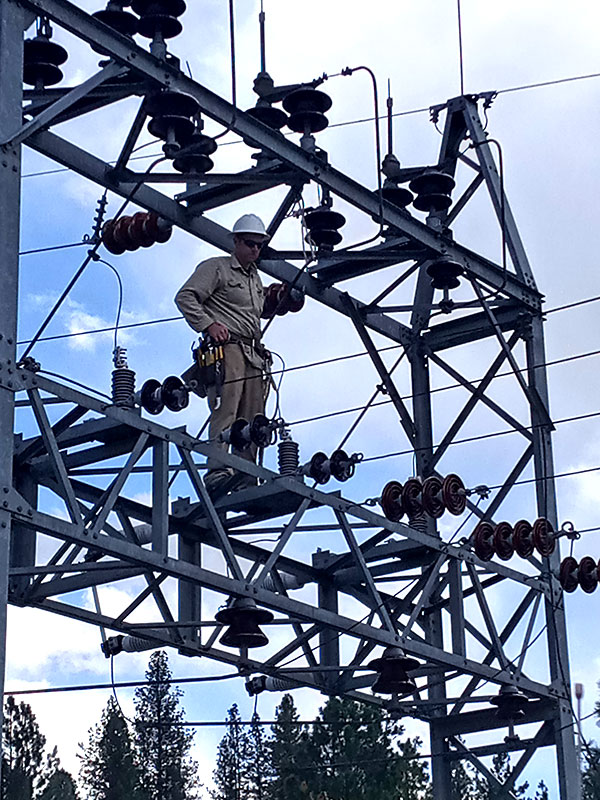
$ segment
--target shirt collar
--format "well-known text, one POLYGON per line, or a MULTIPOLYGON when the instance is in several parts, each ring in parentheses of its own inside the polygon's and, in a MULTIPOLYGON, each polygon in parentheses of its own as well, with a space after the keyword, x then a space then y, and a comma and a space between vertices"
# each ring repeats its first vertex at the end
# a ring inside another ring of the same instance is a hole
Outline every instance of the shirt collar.
POLYGON ((248 268, 244 268, 240 263, 236 256, 233 253, 231 256, 231 264, 232 268, 239 270, 247 274, 254 270, 256 270, 256 266, 255 262, 251 262, 248 266, 248 268))

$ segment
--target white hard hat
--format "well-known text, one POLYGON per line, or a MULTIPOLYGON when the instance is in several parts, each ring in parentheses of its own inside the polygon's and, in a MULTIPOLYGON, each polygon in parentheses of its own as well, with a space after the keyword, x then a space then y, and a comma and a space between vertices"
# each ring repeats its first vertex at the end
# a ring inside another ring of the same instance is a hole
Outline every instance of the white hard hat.
POLYGON ((243 214, 235 223, 231 232, 234 234, 250 233, 262 236, 266 241, 270 238, 265 228, 263 221, 256 214, 243 214))

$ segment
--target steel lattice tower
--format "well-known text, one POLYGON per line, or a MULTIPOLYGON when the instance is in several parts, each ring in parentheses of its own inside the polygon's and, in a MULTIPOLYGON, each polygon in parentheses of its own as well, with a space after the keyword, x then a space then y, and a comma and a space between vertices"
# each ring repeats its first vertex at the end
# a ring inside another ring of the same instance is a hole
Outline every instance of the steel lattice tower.
POLYGON ((224 464, 261 479, 260 486, 211 502, 196 461, 212 452, 212 445, 44 377, 17 364, 16 341, 21 146, 25 145, 126 199, 135 190, 135 203, 225 251, 229 233, 202 213, 271 187, 290 187, 268 228, 273 236, 304 185, 311 182, 385 226, 385 236, 374 245, 352 252, 321 254, 315 265, 299 274, 292 252, 285 259, 274 242, 260 269, 280 281, 295 281, 308 296, 347 317, 362 341, 393 404, 421 479, 437 474, 439 462, 474 409, 484 405, 524 439, 523 451, 485 511, 468 501, 475 516, 492 522, 522 473, 533 464, 536 512, 557 526, 541 300, 477 110, 481 97, 461 96, 444 105, 445 125, 436 167, 452 177, 461 162, 473 171, 473 181, 451 209, 432 212, 425 223, 387 201, 334 168, 309 141, 296 145, 188 77, 174 65, 140 47, 65 0, 0 0, 0 91, 4 102, 0 123, 0 266, 3 290, 0 296, 0 634, 5 635, 7 602, 42 608, 134 637, 140 646, 172 646, 187 654, 212 658, 241 670, 282 679, 282 685, 303 686, 386 705, 396 714, 418 717, 430 724, 434 800, 450 799, 451 764, 465 758, 497 785, 481 758, 501 752, 520 753, 509 782, 501 787, 506 797, 538 747, 554 748, 561 800, 578 800, 580 793, 570 697, 568 654, 561 586, 557 580, 560 552, 519 562, 481 561, 470 541, 448 542, 439 535, 434 518, 417 526, 392 521, 362 505, 230 455, 219 455, 224 464), (232 129, 263 156, 252 169, 196 185, 175 200, 161 191, 159 177, 133 173, 127 164, 147 116, 142 102, 115 167, 51 131, 54 125, 133 95, 145 97, 163 88, 193 96, 204 115, 232 129), (45 18, 109 56, 95 75, 72 89, 22 91, 23 33, 36 16, 45 18), (277 614, 278 645, 259 652, 222 647, 213 605, 244 597, 277 614), (448 228, 481 185, 487 189, 504 236, 511 263, 500 265, 453 241, 448 228), (388 701, 370 690, 374 675, 366 669, 372 657, 390 646, 419 661, 417 692, 388 701), (474 299, 468 311, 433 320, 434 292, 427 268, 442 257, 459 264, 474 299), (313 507, 322 512, 312 529, 334 522, 346 547, 339 552, 317 552, 307 564, 282 552, 313 507), (145 586, 119 614, 111 617, 70 602, 77 590, 142 578, 145 586), (468 398, 436 446, 430 372, 434 365, 462 386, 468 398), (410 266, 372 303, 361 302, 335 284, 391 266, 410 266), (452 365, 446 353, 484 340, 496 343, 496 352, 477 386, 452 365), (413 403, 407 406, 372 339, 374 333, 402 346, 408 363, 413 403), (528 700, 516 727, 525 734, 503 738, 508 720, 498 715, 489 698, 508 688, 524 693, 528 700), (508 368, 526 409, 521 418, 501 406, 487 390, 501 368, 508 368), (409 325, 400 322, 382 300, 412 274, 416 279, 409 325), (123 489, 135 466, 146 457, 153 502, 146 506, 127 497, 123 489), (280 533, 273 550, 247 543, 235 533, 273 519, 280 533), (546 673, 526 658, 538 614, 545 617, 546 673), (24 439, 14 428, 15 393, 25 392, 37 433, 24 439), (169 505, 169 480, 172 455, 187 477, 191 499, 169 505), (40 486, 63 499, 70 518, 62 519, 37 505, 40 486), (502 623, 490 598, 496 585, 511 586, 512 612, 502 623), (406 591, 381 591, 377 579, 410 573, 417 577, 406 591), (41 533, 56 541, 55 555, 40 564, 35 542, 41 533), (143 624, 129 622, 130 614, 146 600, 154 602, 156 615, 143 624), (111 459, 104 487, 80 473, 111 459), (172 609, 160 585, 167 579, 178 581, 178 607, 172 609), (366 616, 349 617, 340 610, 344 596, 361 604, 366 616), (282 666, 291 654, 303 654, 304 668, 294 671, 282 666), (53 399, 63 411, 52 421, 47 410, 53 399), (169 556, 169 536, 178 539, 178 557, 169 556), (515 637, 519 637, 519 659, 510 660, 515 637), (468 136, 472 146, 468 156, 459 149, 468 136))

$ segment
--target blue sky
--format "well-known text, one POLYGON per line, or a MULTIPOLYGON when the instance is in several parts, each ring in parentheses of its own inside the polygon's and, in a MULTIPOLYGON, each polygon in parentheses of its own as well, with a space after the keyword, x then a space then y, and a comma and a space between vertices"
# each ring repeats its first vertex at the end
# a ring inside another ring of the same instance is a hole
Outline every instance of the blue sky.
MULTIPOLYGON (((597 33, 600 12, 592 0, 576 0, 567 7, 555 0, 493 4, 462 0, 465 92, 500 91, 489 113, 488 131, 503 147, 506 189, 540 289, 551 308, 599 294, 595 239, 598 175, 597 140, 600 78, 509 92, 502 90, 598 72, 597 33)), ((304 80, 365 64, 376 72, 382 107, 387 78, 391 80, 395 112, 425 109, 460 93, 456 4, 439 0, 394 3, 375 0, 370 3, 306 0, 301 4, 267 1, 267 68, 277 83, 304 80)), ((27 609, 9 609, 8 689, 107 680, 109 666, 100 653, 97 630, 27 609)), ((67 172, 28 177, 57 166, 25 148, 23 165, 22 250, 80 241, 90 230, 101 189, 67 172)), ((195 264, 215 251, 180 231, 166 244, 107 260, 117 266, 124 284, 123 323, 175 315, 172 298, 195 264)), ((365 403, 379 381, 364 357, 286 375, 282 387, 282 412, 290 422, 365 403)), ((230 90, 227 3, 209 0, 191 5, 183 18, 184 33, 170 45, 197 80, 228 97, 230 90)), ((275 321, 266 342, 292 366, 362 350, 349 322, 309 300, 303 312, 275 321)), ((30 337, 85 255, 85 247, 21 258, 19 339, 30 337)), ((193 335, 182 321, 134 329, 120 335, 139 380, 181 372, 187 365, 193 335)), ((75 770, 75 750, 107 700, 104 692, 91 692, 31 699, 49 741, 58 744, 65 766, 75 770)), ((71 333, 114 324, 118 289, 114 275, 103 264, 91 264, 46 333, 71 333)), ((45 368, 109 392, 112 338, 107 333, 39 344, 33 352, 45 368)), ((467 485, 500 483, 519 452, 515 435, 452 447, 441 464, 442 472, 459 472, 467 485)), ((595 356, 549 367, 552 416, 559 419, 595 412, 600 384, 595 356)), ((600 668, 600 651, 587 629, 598 598, 577 593, 567 599, 573 680, 585 683, 584 714, 592 710, 600 668)), ((367 185, 375 186, 373 122, 329 128, 317 137, 333 164, 367 185)), ((598 349, 597 305, 591 304, 547 315, 546 343, 549 362, 598 349)), ((56 129, 104 158, 115 159, 137 105, 129 101, 56 129)), ((555 452, 557 473, 598 466, 598 423, 593 419, 557 425, 555 452)), ((258 2, 236 3, 238 99, 242 109, 253 105, 252 81, 258 69, 258 2)), ((559 517, 582 529, 600 525, 598 472, 558 480, 559 517)), ((404 165, 431 163, 436 157, 440 138, 425 111, 395 118, 394 151, 404 165)), ((189 719, 223 719, 232 701, 249 717, 253 705, 239 680, 185 688, 186 708, 189 719)), ((331 125, 373 116, 371 88, 365 72, 331 79, 323 87, 332 98, 331 125)), ((347 445, 370 456, 406 449, 391 407, 372 409, 347 445)), ((483 195, 457 220, 456 239, 499 261, 501 239, 483 195)), ((388 479, 404 480, 412 471, 411 458, 405 456, 364 463, 343 494, 357 500, 377 496, 388 479)), ((294 427, 304 459, 318 449, 333 450, 350 425, 352 414, 294 427)), ((55 37, 69 49, 64 85, 71 85, 91 74, 98 55, 58 30, 55 37)), ((473 380, 483 374, 495 349, 486 343, 452 354, 451 361, 473 380)), ((242 212, 253 210, 269 218, 282 194, 278 191, 207 215, 227 226, 242 212)), ((229 135, 215 157, 218 172, 250 167, 250 152, 229 135)), ((355 296, 369 299, 396 274, 393 269, 346 284, 355 296)), ((437 434, 461 403, 457 390, 440 393, 434 402, 437 434)), ((343 231, 346 244, 370 236, 373 228, 341 203, 335 204, 349 219, 343 231)), ((171 655, 175 675, 221 674, 221 666, 171 655)), ((115 663, 117 680, 141 678, 147 655, 122 655, 115 663)), ((208 772, 221 731, 199 729, 197 755, 208 772)), ((506 519, 533 516, 532 491, 523 488, 506 507, 506 519)), ((199 428, 207 411, 198 400, 183 415, 161 417, 161 422, 199 428)), ((464 428, 464 436, 503 429, 500 421, 482 412, 464 428)), ((519 395, 505 378, 491 392, 510 409, 523 408, 519 395)), ((300 247, 299 223, 289 220, 274 243, 281 247, 300 247)), ((304 689, 294 696, 305 718, 310 718, 324 699, 304 689)), ((595 532, 575 544, 575 556, 600 555, 595 532)), ((551 783, 546 755, 538 756, 527 775, 534 784, 541 776, 551 783)), ((279 695, 260 697, 259 712, 268 718, 279 695)), ((119 603, 118 589, 100 592, 103 608, 119 603)), ((307 557, 320 544, 311 538, 298 547, 307 557)), ((408 373, 398 368, 398 387, 408 393, 408 373)), ((446 385, 448 378, 433 372, 434 385, 446 385)), ((128 692, 120 693, 125 709, 131 708, 128 692)), ((593 720, 585 728, 588 737, 596 736, 593 720)), ((92 12, 99 6, 87 0, 80 5, 92 12)), ((508 599, 498 592, 499 615, 508 599)), ((306 190, 306 203, 314 203, 314 189, 306 190)), ((110 197, 109 216, 121 203, 110 197)), ((144 496, 142 481, 130 489, 144 496)), ((219 127, 208 122, 207 132, 217 134, 219 127)), ((140 152, 159 153, 157 145, 140 152)))

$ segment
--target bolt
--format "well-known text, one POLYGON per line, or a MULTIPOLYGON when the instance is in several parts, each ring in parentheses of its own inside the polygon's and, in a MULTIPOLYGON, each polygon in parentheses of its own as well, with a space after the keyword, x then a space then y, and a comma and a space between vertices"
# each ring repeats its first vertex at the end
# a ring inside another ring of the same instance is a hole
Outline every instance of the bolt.
POLYGON ((7 494, 8 492, 9 494, 9 488, 7 487, 3 487, 3 492, 7 494))
POLYGON ((3 501, 3 504, 2 504, 4 508, 8 508, 8 504, 9 505, 8 501, 3 501))
POLYGON ((2 522, 1 525, 2 528, 6 528, 7 527, 7 523, 6 522, 2 522))
POLYGON ((20 505, 18 506, 17 507, 17 512, 19 512, 19 514, 23 510, 21 505, 20 505))
POLYGON ((7 343, 9 344, 13 344, 13 340, 12 337, 8 337, 10 338, 7 338, 7 343))
POLYGON ((170 434, 166 433, 165 435, 165 439, 168 440, 170 440, 170 434))

